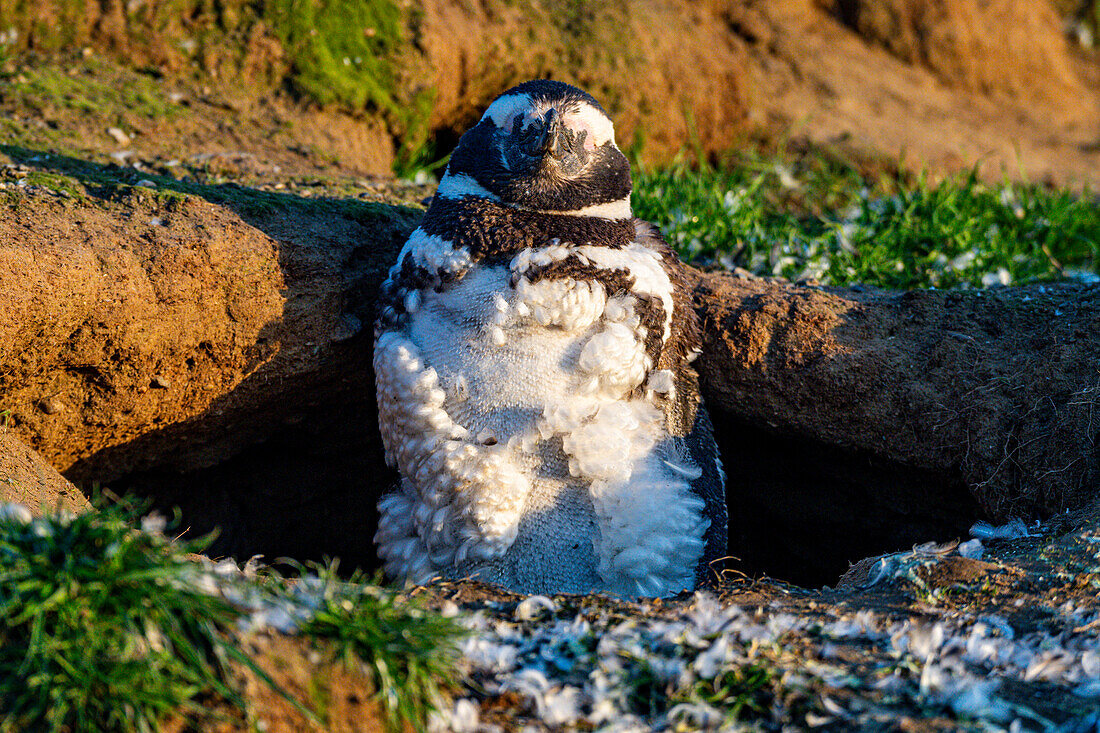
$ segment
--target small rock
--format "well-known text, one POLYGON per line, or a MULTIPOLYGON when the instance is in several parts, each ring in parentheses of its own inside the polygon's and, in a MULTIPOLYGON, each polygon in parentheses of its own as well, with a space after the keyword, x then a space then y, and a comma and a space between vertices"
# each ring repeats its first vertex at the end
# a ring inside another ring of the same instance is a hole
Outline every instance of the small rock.
POLYGON ((130 145, 131 141, 130 137, 118 127, 109 127, 106 131, 108 135, 112 137, 118 144, 124 147, 128 147, 130 145))
POLYGON ((54 415, 63 412, 65 408, 64 402, 57 396, 42 399, 38 404, 39 408, 47 415, 54 415))
POLYGON ((166 378, 160 375, 156 375, 151 379, 150 384, 151 387, 161 389, 168 389, 171 385, 170 381, 166 378))
POLYGON ((157 188, 157 184, 153 181, 148 179, 140 179, 135 185, 140 187, 153 188, 157 188))

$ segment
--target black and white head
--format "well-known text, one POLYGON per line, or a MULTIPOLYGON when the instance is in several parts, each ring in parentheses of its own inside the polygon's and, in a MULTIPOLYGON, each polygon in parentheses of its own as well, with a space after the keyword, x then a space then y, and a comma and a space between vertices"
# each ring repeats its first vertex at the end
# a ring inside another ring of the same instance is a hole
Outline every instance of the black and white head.
POLYGON ((525 82, 501 94, 488 108, 478 123, 463 135, 450 161, 439 191, 454 198, 466 193, 492 199, 513 207, 552 213, 591 215, 612 218, 629 218, 631 183, 629 161, 615 144, 613 123, 597 101, 585 91, 558 81, 538 80, 525 82))

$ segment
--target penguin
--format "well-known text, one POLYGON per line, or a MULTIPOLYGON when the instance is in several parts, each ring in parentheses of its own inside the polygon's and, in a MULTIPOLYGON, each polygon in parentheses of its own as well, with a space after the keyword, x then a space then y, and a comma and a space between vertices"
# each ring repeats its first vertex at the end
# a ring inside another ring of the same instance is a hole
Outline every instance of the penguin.
POLYGON ((554 80, 527 81, 499 95, 459 141, 422 221, 405 243, 379 292, 374 352, 379 424, 388 463, 400 470, 400 483, 379 500, 378 554, 389 577, 417 585, 435 578, 476 578, 524 594, 605 593, 625 598, 666 597, 699 586, 713 561, 726 555, 727 513, 722 465, 692 363, 701 350, 701 333, 683 266, 655 227, 632 216, 630 163, 615 143, 613 123, 596 99, 580 89, 554 80))

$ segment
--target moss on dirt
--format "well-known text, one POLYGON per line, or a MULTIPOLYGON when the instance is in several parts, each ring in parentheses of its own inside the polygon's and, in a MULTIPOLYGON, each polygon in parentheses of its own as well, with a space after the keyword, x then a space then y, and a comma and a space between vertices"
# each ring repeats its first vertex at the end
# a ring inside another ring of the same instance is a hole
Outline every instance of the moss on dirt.
POLYGON ((170 74, 204 84, 215 83, 232 95, 259 96, 284 85, 301 98, 315 104, 381 117, 398 143, 398 173, 427 162, 428 122, 434 99, 434 91, 420 81, 428 72, 416 49, 417 11, 389 0, 262 0, 253 3, 234 0, 186 0, 128 5, 118 18, 105 12, 97 25, 79 0, 63 0, 34 4, 20 1, 0 9, 0 28, 8 29, 0 40, 0 64, 9 56, 7 79, 0 77, 0 100, 9 96, 40 113, 58 105, 118 122, 128 115, 159 119, 180 112, 142 70, 154 75, 170 74), (104 63, 72 57, 59 65, 37 63, 15 71, 11 66, 19 54, 70 52, 84 47, 87 56, 94 47, 129 68, 128 78, 98 80, 104 63))
POLYGON ((417 158, 428 134, 428 122, 434 95, 429 88, 407 84, 406 73, 417 67, 412 41, 415 34, 415 18, 412 11, 387 0, 327 0, 317 3, 306 0, 267 0, 262 14, 282 43, 290 64, 289 85, 303 96, 323 105, 341 105, 354 110, 381 112, 390 124, 391 130, 402 138, 401 160, 406 164, 417 158))
POLYGON ((40 186, 55 192, 61 192, 78 199, 84 198, 86 194, 86 189, 80 181, 67 176, 39 171, 33 171, 27 174, 26 179, 28 185, 40 186))
MULTIPOLYGON (((51 154, 11 145, 0 145, 0 154, 6 155, 17 167, 8 171, 7 177, 23 181, 26 186, 36 186, 77 197, 89 196, 100 199, 113 200, 135 195, 152 197, 159 207, 170 210, 195 197, 229 208, 245 218, 258 218, 294 212, 308 215, 339 216, 362 224, 403 220, 421 215, 414 208, 348 198, 338 198, 340 186, 324 187, 325 196, 306 198, 296 194, 254 188, 234 182, 207 183, 192 179, 182 180, 165 175, 107 164, 95 163, 68 156, 51 154)), ((18 197, 21 187, 3 189, 6 194, 18 197)))
POLYGON ((90 60, 79 66, 57 65, 41 65, 29 66, 0 78, 0 95, 12 98, 23 106, 41 113, 47 113, 56 107, 64 107, 80 113, 96 115, 103 119, 121 122, 131 116, 149 119, 171 118, 180 114, 181 108, 169 100, 162 89, 146 74, 116 69, 114 74, 102 61, 90 60))

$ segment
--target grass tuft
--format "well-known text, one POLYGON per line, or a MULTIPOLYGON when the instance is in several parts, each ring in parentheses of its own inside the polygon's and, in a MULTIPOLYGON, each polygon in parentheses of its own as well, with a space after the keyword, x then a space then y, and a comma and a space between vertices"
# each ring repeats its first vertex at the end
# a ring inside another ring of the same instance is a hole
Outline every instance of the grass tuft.
POLYGON ((130 526, 137 514, 133 507, 117 506, 68 518, 56 515, 24 523, 16 519, 0 519, 0 709, 2 730, 137 731, 155 730, 165 714, 203 715, 200 697, 219 697, 240 708, 242 699, 227 683, 227 630, 240 613, 222 599, 201 593, 187 580, 194 568, 186 553, 201 549, 202 542, 172 542, 159 534, 142 532, 130 526))
POLYGON ((675 703, 692 704, 702 703, 720 709, 727 721, 765 717, 776 698, 776 690, 781 684, 776 672, 760 663, 749 663, 737 666, 729 666, 710 679, 701 679, 676 692, 671 701, 675 703))
MULTIPOLYGON (((290 696, 239 647, 239 630, 280 609, 297 619, 297 634, 321 640, 334 660, 363 673, 376 691, 391 729, 426 730, 428 717, 460 682, 458 640, 464 632, 457 623, 364 580, 361 572, 339 580, 335 562, 290 582, 276 573, 258 578, 210 573, 188 555, 201 549, 206 541, 169 540, 151 523, 148 531, 135 528, 140 506, 121 504, 72 517, 57 515, 27 521, 26 510, 0 513, 0 731, 152 731, 169 715, 199 722, 217 715, 243 721, 246 702, 238 688, 237 664, 249 669, 309 720, 318 720, 314 713, 290 696)), ((315 690, 312 701, 324 708, 324 690, 315 690)))
POLYGON ((374 688, 385 712, 387 726, 394 731, 410 724, 417 731, 426 730, 428 718, 460 683, 457 662, 459 658, 458 639, 465 633, 455 621, 420 607, 415 603, 365 581, 359 570, 344 580, 337 579, 334 563, 317 569, 316 581, 323 589, 320 606, 311 618, 302 625, 300 633, 326 640, 333 659, 350 669, 363 671, 374 688))

